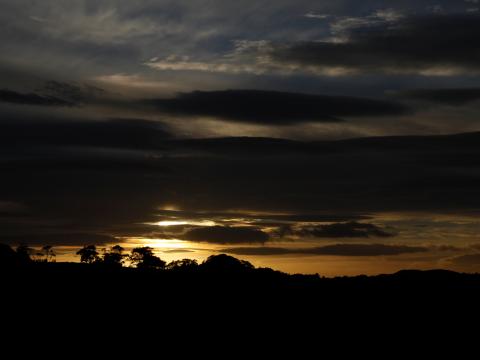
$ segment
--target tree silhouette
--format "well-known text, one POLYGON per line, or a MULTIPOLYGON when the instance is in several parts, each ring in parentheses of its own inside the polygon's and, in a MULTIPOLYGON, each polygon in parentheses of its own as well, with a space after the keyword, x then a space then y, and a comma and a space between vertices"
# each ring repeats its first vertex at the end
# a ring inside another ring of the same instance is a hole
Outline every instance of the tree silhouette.
POLYGON ((46 262, 55 262, 56 256, 56 254, 52 246, 48 245, 46 245, 42 247, 42 252, 46 262))
POLYGON ((18 260, 23 263, 29 262, 33 259, 31 259, 31 254, 33 253, 33 249, 24 244, 21 245, 16 248, 17 257, 18 255, 18 260))
POLYGON ((19 254, 15 251, 9 246, 4 244, 0 244, 0 268, 3 267, 11 266, 19 263, 19 254))
POLYGON ((253 270, 254 266, 249 262, 244 260, 240 260, 231 256, 224 254, 218 255, 213 255, 208 258, 202 263, 202 267, 207 270, 211 271, 220 272, 243 272, 253 270))
POLYGON ((99 254, 96 249, 96 245, 87 245, 89 246, 85 246, 76 253, 77 256, 78 254, 81 258, 81 262, 91 264, 99 261, 99 254))
POLYGON ((119 253, 121 254, 125 250, 122 246, 118 245, 116 245, 111 248, 112 253, 113 252, 119 253))
POLYGON ((165 269, 166 262, 162 260, 158 257, 153 254, 153 249, 150 247, 140 247, 132 250, 132 252, 129 258, 133 266, 134 265, 140 269, 165 269))
POLYGON ((125 255, 123 254, 124 250, 124 248, 119 245, 114 245, 111 249, 104 252, 103 259, 104 264, 110 266, 114 266, 119 267, 123 266, 125 255))
POLYGON ((196 260, 188 259, 184 259, 180 260, 176 260, 171 262, 166 266, 166 270, 181 271, 187 271, 194 270, 198 267, 198 263, 196 260))

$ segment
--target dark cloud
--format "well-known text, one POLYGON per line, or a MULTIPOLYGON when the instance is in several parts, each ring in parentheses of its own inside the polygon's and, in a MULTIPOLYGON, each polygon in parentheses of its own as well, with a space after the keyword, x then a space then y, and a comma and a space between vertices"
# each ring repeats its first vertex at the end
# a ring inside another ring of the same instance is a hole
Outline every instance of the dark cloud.
POLYGON ((255 217, 258 219, 282 221, 283 222, 335 222, 357 220, 365 220, 370 218, 370 215, 360 214, 355 214, 341 213, 337 214, 327 213, 322 214, 320 213, 318 214, 300 214, 278 215, 263 215, 255 217))
POLYGON ((304 236, 311 236, 321 238, 358 238, 381 237, 392 237, 394 235, 373 224, 354 222, 349 222, 347 223, 335 223, 333 224, 305 227, 293 232, 297 235, 304 236))
POLYGON ((428 248, 424 247, 414 246, 390 245, 380 244, 370 244, 366 245, 360 244, 338 244, 323 247, 319 249, 319 254, 326 255, 349 256, 371 256, 394 255, 409 253, 427 252, 428 248))
POLYGON ((255 256, 287 255, 294 254, 309 254, 313 249, 293 249, 273 247, 238 247, 234 248, 226 248, 219 251, 223 252, 236 255, 255 256))
POLYGON ((171 137, 168 131, 161 123, 138 119, 117 119, 92 121, 84 120, 64 119, 51 121, 29 120, 16 120, 12 121, 4 120, 0 123, 0 147, 43 146, 82 146, 131 149, 154 149, 159 150, 163 148, 162 141, 171 137))
POLYGON ((418 89, 401 92, 397 95, 404 98, 435 103, 438 104, 444 104, 454 106, 462 106, 480 100, 480 88, 453 88, 449 89, 418 89))
MULTIPOLYGON (((0 168, 1 174, 0 201, 21 204, 28 210, 30 219, 0 218, 0 233, 4 235, 23 232, 26 226, 43 234, 49 230, 35 223, 38 219, 47 219, 51 227, 67 228, 66 232, 110 233, 117 235, 149 234, 153 228, 132 228, 133 224, 172 219, 190 219, 215 220, 244 218, 249 221, 286 222, 342 222, 366 220, 363 214, 387 211, 448 211, 461 212, 480 207, 479 181, 480 133, 441 136, 376 138, 317 142, 311 145, 313 150, 293 155, 280 147, 268 156, 262 156, 262 147, 252 150, 248 138, 243 148, 239 140, 233 142, 237 152, 233 157, 229 151, 232 143, 223 139, 219 145, 202 152, 185 153, 183 147, 177 147, 176 140, 168 140, 169 152, 125 152, 115 148, 108 150, 98 148, 76 147, 71 148, 39 146, 36 140, 31 143, 25 141, 18 146, 6 137, 2 140, 11 144, 3 147, 0 156, 0 168), (159 207, 171 205, 186 211, 174 212, 159 211, 159 207), (284 213, 292 215, 271 215, 284 213)), ((254 242, 265 242, 265 236, 253 237, 254 242)))
POLYGON ((0 170, 8 175, 2 177, 2 188, 0 198, 11 201, 16 199, 28 209, 28 216, 21 218, 0 218, 1 228, 0 235, 9 237, 18 234, 23 234, 27 229, 32 234, 49 234, 61 230, 65 233, 80 232, 94 232, 131 235, 151 231, 151 227, 132 228, 132 224, 155 221, 154 214, 164 188, 162 179, 167 173, 163 165, 158 164, 156 159, 140 154, 121 154, 99 151, 70 151, 55 149, 51 151, 44 151, 37 148, 30 148, 14 155, 3 152, 0 161, 0 170))
MULTIPOLYGON (((211 203, 216 199, 223 198, 227 202, 237 198, 242 204, 242 208, 257 208, 259 201, 269 209, 290 209, 304 213, 331 210, 348 212, 378 210, 390 208, 403 209, 438 209, 448 207, 453 203, 460 208, 470 207, 476 202, 472 196, 476 191, 477 172, 478 164, 477 160, 479 135, 474 133, 451 136, 372 138, 330 142, 318 142, 315 148, 306 156, 290 156, 279 150, 276 155, 263 158, 245 148, 246 153, 232 162, 232 157, 205 160, 204 164, 195 168, 205 174, 206 188, 198 188, 198 192, 211 191, 218 195, 207 197, 203 203, 211 203), (217 176, 222 173, 222 180, 217 176)), ((214 153, 222 154, 218 147, 214 153)), ((228 153, 228 143, 225 148, 228 153)))
MULTIPOLYGON (((327 212, 321 213, 301 213, 291 214, 259 213, 243 211, 228 212, 228 211, 219 212, 211 211, 199 211, 199 212, 180 210, 160 210, 155 213, 159 216, 159 220, 176 220, 180 219, 199 220, 231 221, 232 217, 239 219, 244 219, 248 221, 257 221, 261 224, 271 223, 277 225, 292 222, 335 222, 359 220, 366 220, 372 217, 365 214, 358 214, 340 213, 336 214, 327 212)), ((174 226, 169 226, 168 229, 174 229, 183 230, 191 225, 176 225, 174 226)))
POLYGON ((465 249, 466 248, 456 246, 448 245, 439 245, 434 247, 436 250, 444 252, 453 252, 464 251, 465 249))
POLYGON ((320 156, 324 159, 328 157, 341 157, 348 154, 365 154, 372 151, 388 151, 407 154, 411 152, 420 152, 441 151, 445 149, 453 150, 457 146, 470 149, 476 148, 476 142, 480 134, 475 132, 442 136, 387 136, 355 138, 343 140, 299 141, 273 138, 236 137, 176 140, 170 143, 173 149, 193 150, 197 153, 207 153, 227 157, 250 157, 255 158, 260 156, 271 157, 289 156, 293 155, 299 158, 320 156))
POLYGON ((49 95, 49 96, 62 99, 71 103, 80 104, 94 101, 98 97, 104 95, 106 91, 98 87, 90 85, 85 84, 69 83, 50 80, 45 83, 43 87, 39 89, 40 93, 49 95))
POLYGON ((4 89, 0 91, 0 102, 2 102, 20 105, 45 106, 65 106, 70 107, 75 105, 75 103, 56 97, 52 96, 46 96, 33 93, 21 93, 9 90, 4 89))
POLYGON ((313 95, 270 91, 248 90, 227 90, 210 92, 198 91, 180 94, 176 98, 144 100, 144 104, 156 106, 161 112, 182 116, 211 116, 241 122, 260 124, 266 124, 285 125, 306 122, 340 122, 340 117, 354 117, 404 115, 410 111, 405 105, 389 101, 337 96, 313 95))
POLYGON ((187 253, 191 253, 195 252, 193 250, 185 249, 172 249, 174 250, 169 250, 163 251, 164 253, 171 254, 176 254, 187 253))
POLYGON ((468 255, 464 255, 453 258, 451 261, 454 265, 465 266, 469 266, 480 267, 480 254, 466 254, 468 255))
POLYGON ((42 246, 46 245, 57 246, 73 246, 77 245, 79 246, 93 244, 101 245, 114 243, 118 241, 115 237, 103 234, 87 233, 70 233, 36 233, 20 235, 0 236, 0 241, 7 244, 16 245, 25 244, 33 246, 42 246))
POLYGON ((434 14, 402 17, 395 21, 370 21, 354 22, 357 26, 346 26, 341 29, 341 36, 346 41, 338 42, 331 42, 323 41, 295 43, 290 45, 278 46, 272 53, 273 60, 281 63, 305 66, 330 67, 343 67, 364 72, 376 72, 383 71, 390 72, 403 71, 415 73, 434 69, 441 70, 450 69, 479 70, 480 56, 476 46, 480 32, 480 15, 473 13, 458 13, 454 14, 434 14))
POLYGON ((175 146, 191 151, 206 152, 229 156, 234 155, 243 156, 247 154, 264 155, 268 156, 283 153, 308 153, 315 150, 309 143, 292 140, 271 138, 243 137, 228 137, 225 138, 184 139, 176 141, 175 146))
POLYGON ((245 227, 211 226, 213 227, 200 227, 189 230, 183 235, 183 239, 198 242, 205 242, 221 244, 230 244, 253 243, 266 243, 269 239, 269 235, 257 228, 245 227))
POLYGON ((220 251, 238 255, 255 255, 259 256, 278 255, 317 255, 340 256, 382 256, 419 253, 429 251, 429 248, 416 246, 388 245, 382 244, 337 244, 320 247, 310 248, 275 248, 266 247, 234 248, 224 249, 220 251))
MULTIPOLYGON (((280 218, 276 220, 274 216, 272 219, 264 218, 247 218, 249 224, 251 225, 264 227, 277 228, 271 232, 276 237, 283 237, 295 235, 300 235, 300 227, 294 225, 300 223, 305 224, 322 222, 339 221, 366 220, 371 218, 371 216, 363 215, 352 215, 349 218, 347 214, 343 215, 340 214, 336 216, 332 214, 330 217, 327 215, 306 215, 299 214, 298 217, 293 215, 289 216, 285 216, 285 218, 280 218), (300 220, 293 220, 297 218, 300 220)), ((304 229, 311 227, 307 225, 304 229)))

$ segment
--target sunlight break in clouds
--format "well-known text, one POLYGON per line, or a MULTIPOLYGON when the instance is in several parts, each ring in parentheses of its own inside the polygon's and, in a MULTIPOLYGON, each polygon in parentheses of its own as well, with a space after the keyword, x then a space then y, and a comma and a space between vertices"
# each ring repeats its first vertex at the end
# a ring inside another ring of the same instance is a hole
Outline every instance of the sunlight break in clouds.
POLYGON ((181 225, 205 226, 215 226, 216 222, 209 220, 196 221, 180 220, 163 220, 165 221, 160 221, 152 224, 162 227, 165 227, 181 225))

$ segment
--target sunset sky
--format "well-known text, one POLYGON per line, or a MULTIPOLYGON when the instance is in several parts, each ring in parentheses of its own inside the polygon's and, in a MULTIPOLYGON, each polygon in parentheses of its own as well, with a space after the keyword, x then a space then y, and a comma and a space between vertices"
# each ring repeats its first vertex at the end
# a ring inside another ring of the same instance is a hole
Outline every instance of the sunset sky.
POLYGON ((292 273, 319 273, 326 276, 389 273, 404 269, 442 268, 463 271, 480 271, 480 0, 335 0, 136 0, 0 0, 0 243, 55 246, 58 261, 79 261, 74 252, 84 245, 95 244, 100 248, 121 243, 126 249, 150 245, 163 260, 190 258, 201 261, 213 254, 225 253, 264 266, 292 273))

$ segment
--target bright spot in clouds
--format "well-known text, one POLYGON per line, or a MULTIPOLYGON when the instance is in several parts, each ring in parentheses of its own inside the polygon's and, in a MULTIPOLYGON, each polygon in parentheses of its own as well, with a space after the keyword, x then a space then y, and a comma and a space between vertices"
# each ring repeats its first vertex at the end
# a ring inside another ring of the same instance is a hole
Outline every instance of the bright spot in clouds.
POLYGON ((164 227, 173 226, 185 225, 202 226, 215 226, 216 224, 215 222, 210 220, 194 221, 190 221, 184 220, 186 221, 180 220, 168 220, 164 221, 160 221, 152 224, 155 225, 164 227))

